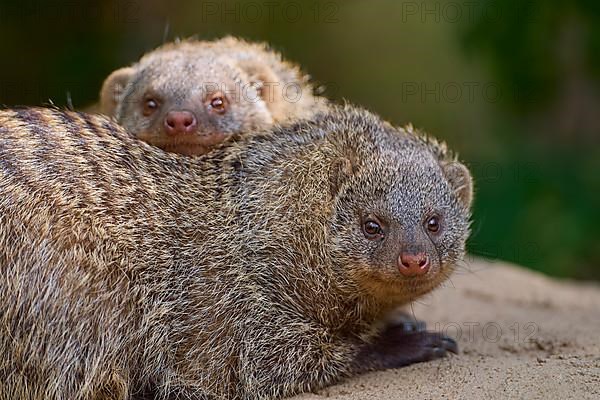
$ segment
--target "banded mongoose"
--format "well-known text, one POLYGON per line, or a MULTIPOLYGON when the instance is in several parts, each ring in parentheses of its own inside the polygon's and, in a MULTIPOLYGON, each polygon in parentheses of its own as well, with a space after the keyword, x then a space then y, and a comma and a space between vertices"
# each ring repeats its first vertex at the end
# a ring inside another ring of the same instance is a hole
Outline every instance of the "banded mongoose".
POLYGON ((409 129, 394 128, 369 112, 349 106, 335 106, 311 120, 275 127, 270 131, 239 135, 202 157, 187 157, 163 151, 131 137, 122 127, 101 116, 53 109, 0 110, 0 399, 271 399, 314 390, 363 372, 398 367, 443 356, 449 351, 456 352, 456 343, 439 333, 382 325, 379 321, 399 305, 409 303, 442 283, 462 258, 469 229, 472 186, 469 172, 443 146, 409 129))
POLYGON ((164 45, 147 54, 131 66, 116 70, 104 81, 100 96, 101 113, 112 116, 132 134, 149 143, 168 151, 189 155, 204 154, 232 134, 268 127, 274 123, 281 123, 310 116, 323 108, 327 102, 324 98, 314 95, 308 76, 303 74, 297 66, 284 60, 280 54, 271 50, 264 44, 247 42, 230 36, 213 41, 185 40, 164 45))

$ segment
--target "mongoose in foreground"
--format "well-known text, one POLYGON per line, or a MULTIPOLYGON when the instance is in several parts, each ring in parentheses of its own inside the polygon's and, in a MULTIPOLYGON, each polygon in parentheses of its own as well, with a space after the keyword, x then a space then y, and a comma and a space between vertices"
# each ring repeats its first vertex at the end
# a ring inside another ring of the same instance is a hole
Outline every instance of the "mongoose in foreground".
POLYGON ((283 60, 280 54, 271 50, 264 44, 252 43, 231 37, 213 41, 187 40, 164 45, 147 54, 132 66, 114 71, 104 82, 100 96, 101 112, 112 116, 132 134, 145 141, 168 151, 189 155, 203 154, 233 134, 268 127, 273 124, 309 117, 324 107, 325 99, 313 95, 313 89, 308 79, 297 66, 283 60))
POLYGON ((0 399, 118 399, 141 398, 222 399, 274 399, 322 387, 362 372, 396 367, 443 356, 457 345, 442 334, 420 330, 411 332, 378 323, 389 311, 428 292, 445 280, 462 257, 469 228, 471 180, 468 170, 446 152, 445 147, 414 132, 393 127, 364 110, 337 106, 313 119, 263 132, 237 136, 205 156, 193 158, 165 152, 131 137, 122 127, 100 116, 46 109, 1 110, 0 114, 0 399))

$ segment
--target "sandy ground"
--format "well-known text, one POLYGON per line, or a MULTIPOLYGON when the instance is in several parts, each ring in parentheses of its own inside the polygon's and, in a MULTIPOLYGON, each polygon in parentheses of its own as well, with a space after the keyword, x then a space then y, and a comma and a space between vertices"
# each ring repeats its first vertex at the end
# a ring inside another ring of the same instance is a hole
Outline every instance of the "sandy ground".
POLYGON ((429 329, 442 330, 459 341, 460 354, 444 359, 393 370, 368 374, 325 389, 315 394, 296 395, 295 400, 320 400, 324 398, 345 400, 438 399, 600 399, 600 286, 552 279, 537 273, 503 263, 474 259, 469 263, 470 271, 457 271, 451 282, 413 306, 415 317, 427 321, 429 329))

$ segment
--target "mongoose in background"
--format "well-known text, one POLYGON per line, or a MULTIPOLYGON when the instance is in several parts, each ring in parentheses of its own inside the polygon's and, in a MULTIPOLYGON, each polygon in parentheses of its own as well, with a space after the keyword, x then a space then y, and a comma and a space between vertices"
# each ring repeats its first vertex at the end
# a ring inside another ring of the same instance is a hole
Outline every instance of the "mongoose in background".
POLYGON ((444 281, 464 254, 469 225, 472 184, 469 172, 438 143, 412 131, 393 127, 368 112, 349 106, 335 107, 311 120, 275 127, 270 131, 239 135, 202 157, 188 157, 164 152, 131 137, 123 128, 104 117, 49 109, 0 110, 0 399, 94 399, 163 398, 202 399, 273 399, 322 387, 362 372, 396 367, 443 356, 457 345, 439 332, 411 331, 379 324, 388 312, 427 293, 444 281))
POLYGON ((142 140, 168 151, 189 155, 197 155, 205 153, 232 134, 268 127, 274 123, 280 123, 310 116, 323 108, 326 102, 324 98, 313 95, 313 89, 308 79, 297 66, 283 60, 280 54, 271 50, 264 44, 250 43, 230 36, 216 41, 187 40, 164 45, 142 57, 140 61, 131 66, 114 71, 104 82, 100 96, 101 112, 113 117, 131 133, 142 140))

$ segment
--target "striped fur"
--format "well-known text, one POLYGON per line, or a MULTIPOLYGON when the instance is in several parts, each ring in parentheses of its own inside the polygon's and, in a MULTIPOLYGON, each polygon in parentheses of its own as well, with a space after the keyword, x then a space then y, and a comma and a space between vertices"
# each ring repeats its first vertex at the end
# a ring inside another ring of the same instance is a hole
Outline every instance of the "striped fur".
POLYGON ((442 153, 416 134, 392 127, 365 111, 348 106, 334 108, 310 121, 237 137, 205 156, 192 159, 164 152, 130 137, 123 129, 103 117, 52 109, 0 110, 0 399, 130 399, 139 398, 224 399, 273 399, 319 388, 356 373, 356 356, 376 338, 378 321, 393 307, 410 301, 440 285, 463 255, 468 229, 469 209, 444 174, 442 153), (433 201, 446 212, 449 226, 443 242, 433 249, 439 259, 436 270, 422 280, 403 280, 394 267, 377 261, 375 244, 364 242, 354 211, 375 204, 386 209, 392 219, 403 223, 402 233, 418 227, 421 210, 433 201), (352 174, 332 179, 333 167, 340 158, 352 161, 352 174), (418 179, 407 182, 413 172, 418 179))

